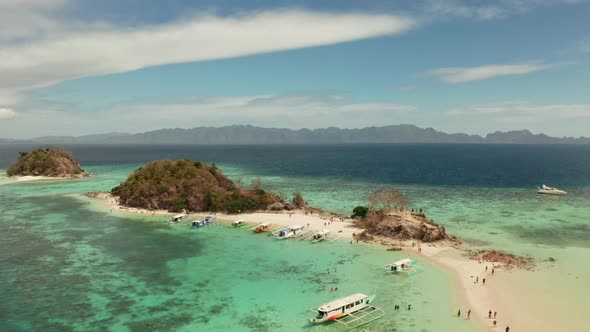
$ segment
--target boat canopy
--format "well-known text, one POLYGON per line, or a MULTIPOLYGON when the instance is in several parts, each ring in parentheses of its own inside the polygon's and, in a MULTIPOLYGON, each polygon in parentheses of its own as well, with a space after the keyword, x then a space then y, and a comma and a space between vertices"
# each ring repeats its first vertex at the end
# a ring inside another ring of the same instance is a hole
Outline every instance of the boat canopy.
POLYGON ((240 220, 233 221, 233 224, 237 225, 238 224, 244 223, 245 221, 244 219, 240 219, 240 220))
POLYGON ((333 310, 338 309, 349 304, 357 302, 363 300, 367 299, 369 297, 366 295, 361 293, 357 293, 352 295, 341 298, 325 304, 319 307, 318 310, 321 311, 328 312, 333 310))
POLYGON ((392 265, 399 266, 406 265, 411 265, 413 261, 411 259, 407 258, 405 259, 399 260, 393 263, 392 265))
POLYGON ((174 215, 172 219, 176 221, 180 220, 187 216, 185 213, 181 213, 183 214, 174 215))

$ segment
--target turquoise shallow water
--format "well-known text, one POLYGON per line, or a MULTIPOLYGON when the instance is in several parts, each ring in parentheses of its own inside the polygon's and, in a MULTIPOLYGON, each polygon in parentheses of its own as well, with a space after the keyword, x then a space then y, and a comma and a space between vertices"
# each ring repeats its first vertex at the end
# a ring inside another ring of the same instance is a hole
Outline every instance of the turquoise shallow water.
MULTIPOLYGON (((308 310, 332 299, 356 292, 378 295, 376 303, 388 313, 384 318, 365 327, 374 331, 472 331, 475 327, 469 322, 451 318, 452 309, 459 305, 452 293, 450 278, 424 261, 425 272, 410 277, 386 275, 378 267, 403 256, 377 247, 344 242, 313 244, 303 241, 281 241, 222 225, 194 231, 185 225, 172 225, 156 217, 114 215, 78 196, 81 192, 110 189, 137 165, 87 167, 97 175, 91 178, 69 181, 19 183, 0 185, 0 227, 3 234, 0 251, 2 260, 1 315, 0 331, 79 331, 100 330, 123 331, 322 331, 341 330, 338 326, 310 326, 306 320, 315 314, 308 310), (394 304, 412 304, 412 310, 392 311, 394 304), (329 292, 331 287, 338 287, 338 292, 329 292)), ((236 168, 227 168, 230 176, 243 175, 236 168)))
MULTIPOLYGON (((308 309, 340 296, 358 291, 378 295, 376 304, 386 310, 387 316, 365 328, 375 331, 472 331, 476 328, 471 322, 456 319, 450 315, 459 304, 452 294, 451 279, 437 268, 422 261, 426 272, 410 277, 385 276, 377 267, 402 256, 375 247, 345 243, 315 246, 297 241, 279 242, 241 230, 219 227, 196 231, 151 217, 113 215, 80 198, 82 192, 110 190, 144 162, 123 164, 103 161, 84 165, 94 177, 72 181, 13 183, 0 176, 1 283, 0 288, 0 331, 69 331, 105 330, 120 331, 171 330, 202 331, 322 331, 338 330, 337 326, 310 327, 305 321, 314 314, 308 309), (412 310, 392 311, 394 304, 412 304, 412 310), (330 293, 329 287, 338 287, 338 293, 330 293)), ((566 189, 571 193, 566 197, 537 196, 533 186, 461 185, 461 171, 407 171, 402 174, 427 174, 428 179, 449 178, 448 183, 414 183, 387 174, 388 165, 376 170, 384 179, 345 174, 341 176, 336 161, 318 175, 304 169, 300 173, 280 171, 287 161, 266 168, 222 160, 217 163, 229 177, 247 185, 259 177, 265 188, 289 194, 298 189, 312 205, 347 215, 357 205, 365 204, 369 193, 380 187, 392 185, 402 190, 412 201, 414 207, 426 209, 428 215, 473 248, 493 248, 535 258, 543 277, 525 275, 530 292, 547 294, 534 299, 540 305, 566 307, 573 317, 581 317, 590 310, 590 264, 585 264, 590 253, 590 186, 578 180, 585 178, 584 167, 576 167, 574 180, 563 173, 563 184, 581 182, 566 189)), ((500 183, 512 183, 509 174, 489 174, 501 178, 500 183)), ((305 154, 295 161, 307 167, 305 154)), ((560 174, 548 172, 557 180, 560 174)), ((472 173, 469 178, 478 181, 472 173)))

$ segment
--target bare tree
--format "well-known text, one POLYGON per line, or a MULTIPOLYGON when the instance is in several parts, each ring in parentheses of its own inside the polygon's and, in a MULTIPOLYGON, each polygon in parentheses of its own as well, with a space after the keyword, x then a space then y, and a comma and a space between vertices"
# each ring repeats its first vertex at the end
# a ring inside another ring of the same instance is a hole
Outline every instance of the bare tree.
POLYGON ((260 177, 257 177, 252 183, 252 189, 257 190, 261 190, 262 188, 262 183, 260 177))
POLYGON ((283 202, 285 202, 287 199, 286 195, 283 190, 281 190, 279 189, 276 193, 277 197, 283 202))
POLYGON ((393 188, 383 188, 376 191, 369 196, 369 204, 371 209, 376 211, 383 210, 403 210, 410 206, 411 202, 398 190, 393 188))

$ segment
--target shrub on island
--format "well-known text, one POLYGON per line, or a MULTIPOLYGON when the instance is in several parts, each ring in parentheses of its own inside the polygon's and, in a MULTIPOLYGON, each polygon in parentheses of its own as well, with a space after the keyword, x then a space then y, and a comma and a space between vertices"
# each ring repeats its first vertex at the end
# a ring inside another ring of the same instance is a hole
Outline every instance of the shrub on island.
POLYGON ((61 177, 69 177, 82 175, 84 172, 79 163, 73 159, 71 152, 55 147, 47 147, 28 152, 19 152, 20 156, 16 163, 9 167, 6 173, 9 176, 38 176, 61 177))
POLYGON ((250 189, 242 189, 229 179, 213 164, 209 165, 203 162, 184 159, 176 161, 168 160, 153 161, 135 171, 120 185, 112 189, 111 193, 119 198, 119 203, 126 206, 153 210, 162 209, 174 212, 179 212, 185 210, 189 212, 210 211, 217 211, 231 213, 259 210, 265 210, 275 203, 285 203, 278 196, 264 191, 260 188, 250 189))

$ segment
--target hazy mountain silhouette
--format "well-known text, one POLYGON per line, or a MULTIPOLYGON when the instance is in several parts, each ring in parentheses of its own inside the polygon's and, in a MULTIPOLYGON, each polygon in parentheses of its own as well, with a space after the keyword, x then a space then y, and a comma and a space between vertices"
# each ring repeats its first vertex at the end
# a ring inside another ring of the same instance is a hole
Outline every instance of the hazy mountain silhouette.
POLYGON ((136 134, 118 133, 113 133, 81 136, 77 137, 67 136, 48 136, 25 140, 15 140, 5 139, 0 141, 4 143, 80 144, 346 144, 369 143, 466 143, 479 144, 483 143, 492 144, 590 144, 590 138, 582 137, 578 138, 568 137, 561 138, 551 137, 544 134, 534 134, 527 130, 491 133, 484 137, 477 135, 470 135, 461 133, 449 134, 430 128, 422 128, 412 125, 403 124, 379 127, 369 127, 358 129, 342 129, 333 127, 318 129, 301 129, 297 130, 278 128, 264 128, 247 125, 239 125, 220 127, 200 127, 189 129, 163 129, 136 134))

